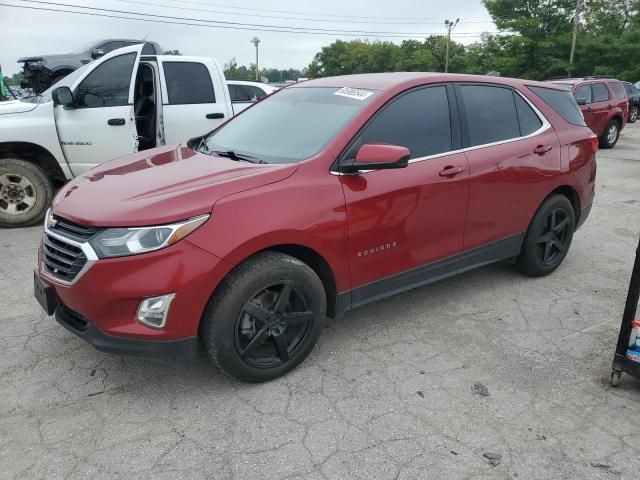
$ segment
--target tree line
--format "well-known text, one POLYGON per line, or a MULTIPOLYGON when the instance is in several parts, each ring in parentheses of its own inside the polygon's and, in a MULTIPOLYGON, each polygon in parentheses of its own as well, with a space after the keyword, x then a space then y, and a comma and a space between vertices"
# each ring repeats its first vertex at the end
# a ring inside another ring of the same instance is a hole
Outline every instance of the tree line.
MULTIPOLYGON (((452 41, 450 45, 449 72, 483 74, 496 70, 503 76, 526 78, 540 80, 556 76, 609 75, 634 82, 640 80, 640 0, 583 0, 578 16, 578 29, 574 63, 569 63, 576 6, 576 0, 482 0, 497 28, 498 34, 484 34, 480 41, 467 45, 452 41)), ((406 40, 399 44, 383 41, 352 40, 348 42, 337 40, 317 53, 308 69, 310 77, 393 71, 445 71, 446 36, 429 36, 422 41, 406 40)))

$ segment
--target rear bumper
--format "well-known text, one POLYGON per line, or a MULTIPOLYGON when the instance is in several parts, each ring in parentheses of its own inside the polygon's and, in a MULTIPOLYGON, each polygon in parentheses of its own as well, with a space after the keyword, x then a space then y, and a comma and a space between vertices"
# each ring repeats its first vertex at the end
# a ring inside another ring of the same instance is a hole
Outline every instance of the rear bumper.
POLYGON ((109 335, 104 333, 85 318, 61 305, 58 305, 53 316, 58 323, 93 346, 98 350, 109 353, 114 353, 155 360, 173 364, 183 364, 193 362, 197 359, 200 348, 197 336, 175 340, 143 340, 109 335))

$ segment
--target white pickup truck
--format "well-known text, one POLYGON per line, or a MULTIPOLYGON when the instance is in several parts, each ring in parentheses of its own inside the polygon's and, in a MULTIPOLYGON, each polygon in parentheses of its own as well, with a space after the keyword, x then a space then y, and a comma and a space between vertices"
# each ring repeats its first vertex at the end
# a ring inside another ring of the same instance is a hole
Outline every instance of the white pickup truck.
POLYGON ((141 56, 141 44, 112 51, 103 57, 76 70, 37 97, 24 101, 0 102, 0 227, 13 227, 33 225, 40 221, 52 199, 54 189, 76 176, 105 161, 141 150, 178 142, 207 133, 233 115, 233 108, 223 72, 218 62, 208 58, 181 56, 141 56))

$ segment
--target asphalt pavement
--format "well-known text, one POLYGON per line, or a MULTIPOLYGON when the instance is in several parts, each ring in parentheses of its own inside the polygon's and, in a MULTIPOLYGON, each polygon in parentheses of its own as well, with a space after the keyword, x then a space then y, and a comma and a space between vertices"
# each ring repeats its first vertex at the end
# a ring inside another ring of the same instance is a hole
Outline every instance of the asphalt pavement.
POLYGON ((95 479, 103 478, 312 479, 636 479, 640 470, 640 381, 624 375, 617 390, 609 386, 609 376, 640 227, 640 123, 628 126, 615 149, 598 152, 597 197, 589 220, 576 234, 566 262, 550 277, 534 279, 520 275, 508 264, 497 264, 358 309, 329 324, 312 354, 299 368, 280 380, 260 385, 239 384, 221 375, 206 360, 186 369, 98 352, 48 318, 32 297, 32 272, 42 228, 0 230, 0 478, 95 479))

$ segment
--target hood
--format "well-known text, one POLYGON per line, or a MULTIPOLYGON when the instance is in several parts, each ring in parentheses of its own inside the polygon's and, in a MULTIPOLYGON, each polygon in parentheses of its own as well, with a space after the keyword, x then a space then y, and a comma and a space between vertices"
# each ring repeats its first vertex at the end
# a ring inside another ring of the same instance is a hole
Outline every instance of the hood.
POLYGON ((0 102, 0 115, 7 114, 25 113, 33 110, 39 105, 34 103, 23 102, 19 100, 12 100, 0 102))
POLYGON ((217 200, 227 195, 277 182, 289 177, 298 168, 297 164, 272 165, 247 163, 199 153, 182 144, 142 152, 105 163, 70 182, 57 195, 53 203, 53 213, 82 225, 109 227, 116 226, 148 226, 165 224, 210 212, 217 200))

